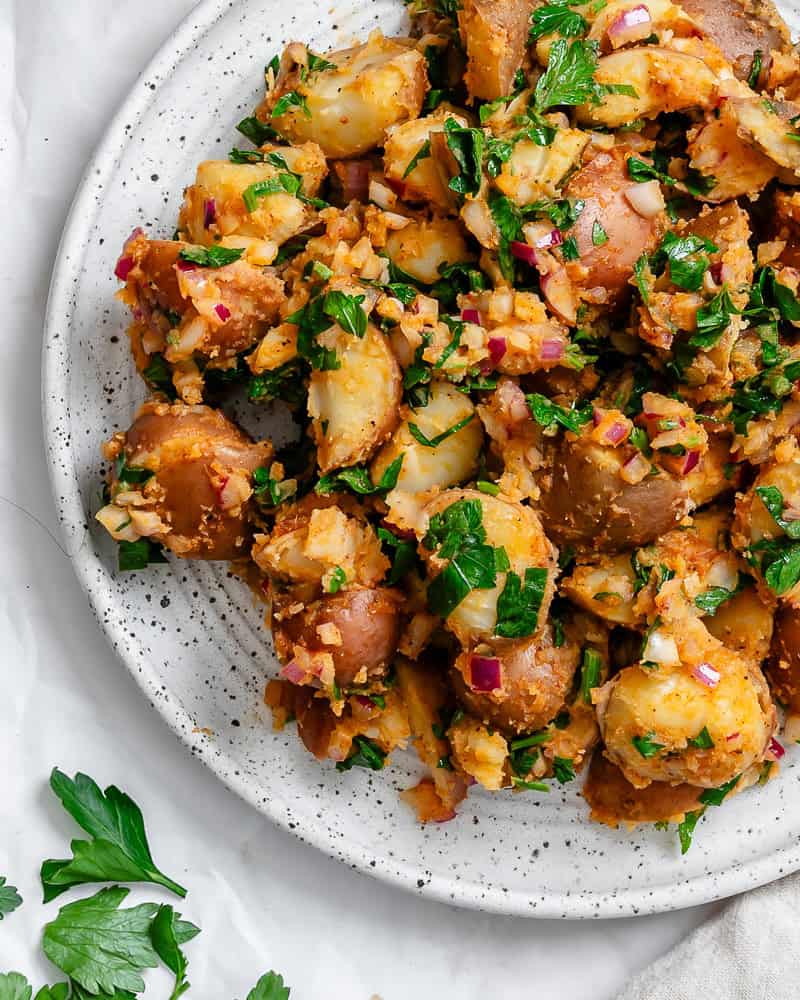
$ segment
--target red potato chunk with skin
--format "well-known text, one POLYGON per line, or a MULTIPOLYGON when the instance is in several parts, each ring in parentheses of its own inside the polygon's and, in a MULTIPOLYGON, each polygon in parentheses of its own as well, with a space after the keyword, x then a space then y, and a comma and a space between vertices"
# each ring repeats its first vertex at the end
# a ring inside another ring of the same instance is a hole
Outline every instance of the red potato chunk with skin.
POLYGON ((608 551, 638 547, 654 540, 674 527, 688 511, 691 503, 686 481, 663 471, 636 484, 626 483, 621 477, 623 458, 616 449, 603 447, 589 440, 568 441, 565 436, 556 448, 548 471, 539 477, 541 493, 538 509, 548 535, 559 545, 608 551))
POLYGON ((328 652, 332 655, 336 682, 342 689, 355 683, 363 684, 384 676, 396 652, 400 636, 402 595, 398 591, 380 587, 371 588, 353 587, 338 593, 326 595, 296 610, 298 602, 290 595, 274 603, 272 628, 277 653, 283 662, 291 659, 294 645, 299 645, 310 651, 328 652))
POLYGON ((620 769, 605 757, 601 751, 593 756, 583 794, 591 809, 591 818, 595 821, 616 828, 620 823, 633 824, 648 822, 680 822, 687 812, 700 808, 699 797, 704 788, 683 783, 679 784, 655 781, 643 788, 638 788, 631 784, 620 769))
POLYGON ((521 68, 526 51, 529 19, 533 4, 528 0, 464 0, 458 12, 459 31, 467 54, 465 81, 471 102, 477 99, 490 101, 512 92, 515 73, 521 68))
MULTIPOLYGON (((181 365, 188 364, 195 368, 194 357, 199 356, 215 364, 228 362, 241 352, 254 346, 276 319, 286 299, 283 281, 270 272, 241 260, 217 268, 201 267, 180 259, 180 251, 190 249, 190 245, 176 241, 149 240, 138 230, 126 244, 117 266, 117 275, 127 282, 119 296, 131 309, 135 320, 129 332, 135 361, 140 372, 146 372, 156 354, 162 355, 170 368, 177 388, 181 383, 176 377, 181 365)), ((182 393, 185 402, 201 402, 202 379, 199 374, 190 394, 182 393)))
POLYGON ((179 557, 226 561, 244 555, 251 537, 248 515, 253 470, 268 463, 273 452, 269 442, 255 443, 221 413, 204 406, 151 402, 144 404, 127 433, 116 435, 104 448, 105 456, 116 463, 110 477, 111 502, 96 516, 117 540, 132 541, 145 536, 163 544, 179 557), (124 459, 125 467, 153 472, 143 484, 126 481, 118 460, 124 459), (131 523, 126 527, 118 528, 126 514, 131 523))
POLYGON ((581 289, 599 289, 607 291, 607 301, 613 306, 623 303, 630 294, 629 282, 636 261, 642 254, 652 252, 659 241, 666 225, 666 217, 663 211, 649 218, 635 211, 625 193, 640 188, 639 184, 628 176, 627 162, 633 152, 620 146, 606 152, 598 152, 571 178, 564 191, 566 197, 584 200, 584 208, 570 232, 577 242, 580 258, 567 264, 567 272, 573 283, 581 289), (602 226, 608 241, 597 246, 596 225, 602 226))
POLYGON ((792 714, 800 714, 800 609, 792 604, 785 604, 778 611, 775 616, 771 656, 767 669, 767 676, 774 693, 787 707, 792 714))
POLYGON ((479 692, 471 685, 471 661, 476 650, 466 650, 459 655, 450 672, 451 682, 459 700, 475 718, 510 735, 532 732, 542 728, 556 716, 567 699, 580 658, 580 646, 570 641, 558 647, 554 644, 552 630, 548 627, 541 635, 528 639, 510 641, 496 640, 488 648, 480 647, 480 657, 495 657, 500 660, 502 687, 495 692, 479 692))

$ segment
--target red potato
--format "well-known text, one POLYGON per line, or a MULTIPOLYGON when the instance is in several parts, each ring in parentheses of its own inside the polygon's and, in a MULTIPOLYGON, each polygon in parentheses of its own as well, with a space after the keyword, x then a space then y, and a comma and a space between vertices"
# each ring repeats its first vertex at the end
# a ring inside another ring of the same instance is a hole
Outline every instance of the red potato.
POLYGON ((459 31, 468 57, 465 80, 471 100, 480 99, 490 101, 512 92, 515 74, 522 64, 526 51, 529 19, 533 4, 528 0, 464 0, 458 12, 459 31))
POLYGON ((344 689, 355 683, 365 683, 384 675, 396 651, 400 636, 400 608, 403 598, 399 591, 378 587, 374 588, 351 588, 333 595, 325 595, 291 614, 294 598, 287 598, 274 604, 272 629, 277 653, 282 661, 290 660, 295 643, 311 651, 323 651, 332 654, 337 684, 344 689), (333 625, 333 643, 325 643, 326 629, 333 625))
POLYGON ((769 683, 776 696, 794 713, 800 713, 800 609, 789 603, 780 607, 775 617, 771 656, 766 672, 769 683))
POLYGON ((607 290, 609 304, 617 305, 629 298, 629 283, 635 262, 645 252, 650 253, 658 243, 664 230, 666 219, 663 210, 648 218, 636 211, 626 197, 626 192, 634 191, 642 186, 628 176, 627 163, 632 151, 623 147, 616 147, 610 151, 597 153, 571 178, 564 191, 566 197, 584 200, 585 205, 570 233, 577 241, 580 258, 567 264, 567 271, 573 283, 584 289, 595 288, 607 290), (596 222, 601 225, 609 240, 597 247, 593 238, 596 222))
POLYGON ((500 659, 502 687, 494 692, 478 692, 471 687, 471 661, 476 650, 466 650, 459 655, 450 671, 451 681, 459 701, 476 718, 509 734, 527 733, 542 728, 558 714, 569 694, 580 658, 580 645, 567 641, 560 647, 555 647, 551 629, 547 628, 540 636, 522 640, 494 640, 489 647, 480 646, 480 656, 500 659))
POLYGON ((144 405, 126 434, 117 435, 105 448, 106 457, 114 459, 123 456, 128 467, 149 469, 153 474, 143 485, 120 482, 116 465, 110 480, 112 502, 97 514, 98 519, 120 540, 136 540, 125 535, 133 528, 138 537, 152 537, 183 558, 232 559, 244 554, 251 538, 248 515, 252 471, 268 463, 273 452, 269 442, 255 443, 221 413, 207 407, 149 402, 144 405), (115 533, 113 516, 115 509, 120 514, 127 512, 132 524, 115 533))
POLYGON ((754 52, 758 49, 762 54, 762 67, 757 77, 757 84, 763 83, 767 77, 770 65, 772 50, 784 50, 790 47, 791 41, 788 30, 774 5, 768 0, 681 0, 680 7, 697 22, 704 32, 719 48, 732 65, 736 76, 742 80, 747 80, 753 67, 754 52))
POLYGON ((638 547, 654 540, 674 527, 689 510, 690 500, 686 482, 663 471, 634 485, 625 483, 619 475, 624 461, 617 449, 603 447, 589 440, 568 441, 565 436, 555 448, 548 471, 539 478, 541 493, 539 512, 548 535, 560 546, 573 545, 577 547, 607 551, 638 547))
POLYGON ((621 770, 608 760, 602 752, 597 752, 593 756, 583 794, 591 809, 591 818, 595 821, 616 828, 620 823, 633 824, 645 822, 680 821, 686 813, 700 807, 698 800, 703 788, 686 784, 673 784, 655 781, 644 788, 637 788, 628 782, 621 770))

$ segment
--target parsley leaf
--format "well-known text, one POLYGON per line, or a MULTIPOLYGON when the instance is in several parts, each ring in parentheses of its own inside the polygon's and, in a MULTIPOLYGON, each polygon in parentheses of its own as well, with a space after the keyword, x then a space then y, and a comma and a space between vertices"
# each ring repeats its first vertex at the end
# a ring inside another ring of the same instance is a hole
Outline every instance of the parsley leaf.
POLYGON ((717 788, 706 789, 699 795, 699 801, 705 805, 720 806, 726 797, 739 782, 741 775, 739 775, 717 788))
POLYGON ((431 156, 431 144, 430 139, 426 139, 421 145, 409 162, 402 176, 404 180, 408 177, 418 164, 421 161, 431 156))
POLYGON ((178 1000, 190 987, 190 983, 186 979, 187 961, 180 947, 177 935, 177 918, 173 907, 169 905, 160 905, 151 923, 149 932, 152 945, 160 959, 175 976, 175 984, 169 1000, 178 1000))
POLYGON ((4 974, 0 974, 0 1000, 31 1000, 32 989, 27 980, 23 975, 17 972, 11 972, 4 974))
POLYGON ((485 137, 480 129, 460 126, 454 118, 448 118, 443 126, 446 143, 460 169, 459 174, 452 178, 449 183, 450 189, 461 195, 477 195, 480 188, 482 177, 482 166, 485 137))
POLYGON ((356 736, 352 741, 350 753, 346 759, 336 764, 336 770, 340 772, 347 771, 357 766, 373 770, 381 770, 384 766, 387 754, 372 740, 364 736, 356 736))
POLYGON ((300 109, 307 118, 311 118, 311 113, 307 105, 306 98, 296 91, 289 91, 280 97, 273 107, 271 114, 271 118, 277 118, 288 112, 291 108, 296 107, 300 109))
POLYGON ((696 596, 694 600, 694 604, 707 615, 714 616, 721 606, 723 604, 732 598, 738 591, 732 591, 722 587, 712 587, 703 593, 696 596))
POLYGON ((374 485, 367 470, 361 466, 354 466, 338 470, 321 477, 315 487, 315 493, 322 495, 327 495, 337 491, 344 487, 358 495, 370 495, 388 492, 396 487, 405 454, 401 454, 384 471, 378 483, 374 485))
POLYGON ((553 760, 553 774, 561 785, 575 779, 576 775, 574 768, 574 762, 570 759, 556 756, 553 760))
POLYGON ((337 290, 326 292, 322 306, 323 312, 347 332, 360 338, 365 335, 367 327, 367 317, 361 305, 365 300, 365 296, 361 295, 352 296, 337 290))
POLYGON ((567 2, 560 3, 546 4, 534 10, 531 17, 531 25, 527 41, 532 44, 541 37, 556 33, 565 38, 578 36, 584 34, 588 28, 588 23, 584 17, 577 12, 570 10, 567 2))
POLYGON ((678 825, 678 831, 681 848, 681 855, 686 854, 691 847, 693 834, 697 823, 704 813, 703 809, 686 813, 684 819, 678 825))
POLYGON ((753 54, 750 70, 747 79, 748 86, 752 89, 756 88, 762 70, 763 52, 761 49, 756 49, 753 54))
POLYGON ((239 260, 245 250, 241 248, 231 248, 216 245, 208 247, 198 246, 183 247, 179 254, 179 259, 204 267, 216 268, 224 266, 239 260))
POLYGON ((11 913, 19 907, 23 901, 15 886, 6 883, 6 876, 0 876, 0 922, 7 915, 11 913))
POLYGON ((390 587, 400 581, 414 566, 416 559, 416 546, 413 541, 402 539, 384 527, 378 525, 377 532, 378 538, 392 554, 392 565, 387 578, 387 583, 390 587))
POLYGON ((533 417, 545 430, 552 430, 560 426, 579 435, 582 427, 591 419, 592 407, 588 406, 581 409, 566 409, 553 402, 544 395, 536 393, 526 395, 526 401, 533 417))
POLYGON ((539 614, 547 583, 548 574, 545 568, 530 568, 525 569, 524 584, 515 572, 508 571, 503 591, 497 599, 497 622, 495 628, 495 635, 506 638, 520 638, 533 634, 537 628, 539 614))
POLYGON ((649 758, 657 755, 660 750, 664 749, 664 745, 658 743, 654 741, 655 732, 648 732, 647 734, 633 737, 631 742, 643 758, 649 758))
POLYGON ((594 246, 598 247, 607 243, 609 238, 606 231, 600 222, 596 219, 595 219, 592 226, 592 242, 594 246))
POLYGON ((716 345, 722 335, 728 327, 732 316, 741 312, 734 306, 727 289, 725 287, 709 302, 698 309, 696 316, 696 333, 688 340, 691 346, 707 350, 716 345))
POLYGON ((337 69, 337 64, 330 61, 309 51, 307 55, 307 60, 308 72, 320 72, 331 69, 337 69))
POLYGON ((143 569, 151 564, 167 562, 160 545, 147 538, 141 538, 134 542, 122 541, 118 542, 118 567, 120 571, 134 571, 143 569))
POLYGON ((161 872, 154 864, 148 844, 142 814, 135 802, 113 785, 102 792, 95 782, 85 774, 78 773, 73 780, 55 767, 50 778, 51 787, 66 810, 94 840, 90 841, 72 841, 73 858, 69 860, 48 860, 42 863, 41 872, 45 903, 75 885, 108 881, 149 882, 162 886, 182 897, 186 895, 186 890, 161 872))
POLYGON ((42 944, 44 953, 53 963, 90 993, 113 993, 119 989, 140 993, 145 987, 141 971, 158 966, 158 957, 150 942, 149 931, 151 921, 158 907, 153 903, 144 903, 129 909, 118 909, 130 891, 126 888, 114 887, 101 890, 94 896, 68 904, 61 908, 57 917, 45 926, 42 944))
POLYGON ((257 402, 280 399, 290 404, 297 404, 305 399, 304 371, 302 365, 294 359, 274 369, 252 377, 249 382, 248 389, 248 398, 253 402, 257 402))
POLYGON ((259 199, 275 194, 288 194, 294 196, 300 191, 302 184, 301 179, 294 173, 281 172, 277 176, 253 183, 242 192, 242 199, 248 212, 251 213, 257 210, 259 199))
POLYGON ((712 749, 715 745, 707 727, 703 727, 696 737, 687 739, 687 745, 700 749, 712 749))
POLYGON ((701 287, 704 275, 710 264, 708 257, 700 251, 717 252, 719 248, 708 240, 694 235, 680 237, 668 230, 660 246, 651 259, 651 264, 657 271, 668 262, 670 269, 670 278, 673 284, 688 291, 697 291, 701 287))
POLYGON ((425 447, 431 448, 435 448, 449 437, 455 434, 470 423, 475 416, 474 412, 459 420, 458 422, 432 438, 428 438, 415 423, 409 423, 409 431, 416 441, 425 447))
POLYGON ((592 705, 591 691, 599 685, 602 668, 602 659, 599 653, 588 646, 583 652, 580 685, 583 701, 587 704, 592 705))
POLYGON ((535 107, 540 113, 555 107, 580 105, 588 102, 599 103, 604 89, 594 79, 598 58, 598 42, 579 40, 568 42, 564 39, 558 39, 551 46, 547 68, 537 82, 534 94, 535 107))
POLYGON ((248 993, 247 1000, 289 1000, 290 993, 290 989, 284 986, 283 977, 272 970, 260 978, 255 987, 248 993))
POLYGON ((322 347, 317 342, 317 336, 332 325, 331 317, 326 315, 323 306, 324 298, 318 295, 298 310, 285 318, 285 322, 298 325, 297 350, 300 357, 308 359, 312 367, 320 371, 340 369, 341 364, 334 350, 322 347))
POLYGON ((787 520, 783 517, 784 501, 781 491, 776 486, 761 486, 756 488, 756 493, 774 520, 792 540, 800 540, 800 521, 794 520, 787 520))
POLYGON ((278 132, 270 126, 262 122, 254 116, 250 116, 240 121, 236 127, 239 132, 252 142, 255 146, 261 146, 270 141, 280 138, 278 132))

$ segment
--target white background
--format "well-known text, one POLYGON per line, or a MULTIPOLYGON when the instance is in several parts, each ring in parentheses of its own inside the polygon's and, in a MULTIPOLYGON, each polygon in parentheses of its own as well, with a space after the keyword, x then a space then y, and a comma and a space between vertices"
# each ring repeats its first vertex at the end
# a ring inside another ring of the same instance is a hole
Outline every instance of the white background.
MULTIPOLYGON (((39 955, 39 935, 59 904, 41 905, 37 873, 42 858, 63 856, 77 831, 47 788, 49 769, 86 770, 102 784, 117 783, 143 807, 156 862, 191 889, 182 912, 204 929, 188 950, 196 1000, 232 1000, 243 997, 261 973, 272 967, 283 973, 297 1000, 367 1000, 375 993, 388 1000, 538 996, 547 1000, 603 1000, 613 997, 626 978, 681 938, 715 908, 703 907, 666 916, 593 923, 563 923, 494 917, 426 902, 350 871, 280 832, 226 789, 179 745, 144 700, 95 625, 57 535, 44 458, 39 403, 39 367, 42 324, 49 279, 62 224, 83 169, 109 118, 154 52, 194 4, 189 0, 0 0, 0 468, 0 870, 25 896, 25 906, 0 924, 0 971, 19 969, 38 987, 57 975, 39 955)), ((148 995, 165 996, 165 982, 154 975, 148 995)), ((135 898, 167 899, 144 889, 135 898)))

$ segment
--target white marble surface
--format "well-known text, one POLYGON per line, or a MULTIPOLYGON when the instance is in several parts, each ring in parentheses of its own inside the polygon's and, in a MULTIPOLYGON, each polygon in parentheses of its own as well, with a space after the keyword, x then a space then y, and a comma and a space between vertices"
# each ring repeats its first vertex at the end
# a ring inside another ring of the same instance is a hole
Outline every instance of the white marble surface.
MULTIPOLYGON (((44 460, 39 410, 39 360, 42 319, 50 273, 62 224, 81 172, 110 115, 158 46, 192 6, 192 0, 0 0, 0 189, 3 193, 0 346, 0 868, 25 896, 25 906, 0 924, 0 972, 16 967, 38 985, 55 973, 39 955, 38 935, 58 904, 41 905, 36 871, 43 858, 62 856, 75 830, 46 788, 50 767, 89 771, 101 784, 118 783, 143 805, 157 862, 191 888, 184 911, 204 932, 189 948, 194 997, 222 999, 244 996, 259 974, 270 967, 282 972, 298 1000, 365 1000, 377 993, 385 1000, 505 997, 530 993, 567 1000, 611 999, 629 975, 669 948, 715 908, 707 907, 662 916, 612 922, 562 923, 491 917, 422 901, 350 871, 279 832, 227 790, 174 740, 110 651, 94 623, 58 539, 44 460)), ((150 995, 164 994, 157 974, 151 977, 150 995)))

